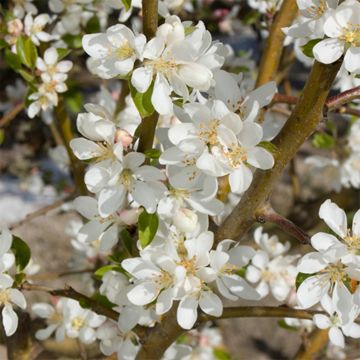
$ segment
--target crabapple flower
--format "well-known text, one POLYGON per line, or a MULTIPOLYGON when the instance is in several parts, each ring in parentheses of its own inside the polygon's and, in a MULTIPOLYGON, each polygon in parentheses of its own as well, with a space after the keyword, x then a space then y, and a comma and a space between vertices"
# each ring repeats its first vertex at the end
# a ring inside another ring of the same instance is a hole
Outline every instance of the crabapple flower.
POLYGON ((79 340, 85 344, 90 344, 96 340, 96 329, 100 326, 106 321, 106 317, 97 314, 88 309, 82 308, 78 302, 69 298, 63 311, 64 321, 66 324, 66 335, 71 338, 79 338, 79 340))
POLYGON ((98 194, 99 213, 102 217, 106 217, 117 211, 121 207, 129 194, 134 201, 145 208, 147 212, 154 213, 159 202, 166 190, 165 185, 160 181, 165 179, 165 175, 158 169, 149 165, 142 165, 145 160, 145 155, 137 152, 130 152, 123 157, 121 162, 115 162, 106 168, 99 165, 92 166, 87 172, 85 176, 85 182, 89 190, 98 194))
POLYGON ((286 253, 290 248, 290 242, 286 242, 285 244, 281 243, 276 235, 269 236, 268 234, 263 232, 263 229, 260 225, 254 232, 254 239, 257 245, 264 251, 268 254, 270 258, 274 258, 280 255, 282 255, 286 253))
POLYGON ((65 338, 66 329, 63 316, 64 309, 67 305, 68 299, 64 298, 61 298, 56 301, 55 307, 47 303, 33 303, 32 308, 33 313, 43 319, 45 319, 48 325, 46 328, 38 330, 35 334, 35 337, 40 340, 44 340, 50 337, 55 332, 55 338, 57 342, 62 342, 65 338))
POLYGON ((360 3, 355 0, 345 0, 332 12, 330 14, 324 25, 324 33, 328 38, 325 39, 316 44, 313 49, 313 53, 316 60, 325 64, 329 64, 335 62, 344 54, 344 64, 347 71, 358 74, 360 73, 360 3))
POLYGON ((9 252, 11 248, 12 242, 12 234, 6 229, 2 229, 1 233, 0 234, 0 273, 3 273, 10 269, 15 263, 15 257, 13 253, 9 252))
POLYGON ((107 251, 113 247, 118 242, 120 230, 127 225, 131 225, 137 222, 140 211, 137 209, 123 209, 103 217, 98 210, 99 206, 96 199, 86 196, 81 196, 74 200, 74 205, 77 211, 89 221, 78 230, 77 237, 79 241, 89 243, 95 242, 100 251, 107 251))
POLYGON ((318 252, 311 252, 302 257, 297 266, 299 272, 312 275, 303 281, 297 290, 297 295, 299 303, 302 307, 307 308, 312 306, 319 302, 324 295, 333 289, 336 284, 340 284, 350 279, 360 281, 360 273, 358 265, 359 260, 357 254, 359 243, 359 222, 360 210, 355 214, 353 224, 352 230, 347 229, 347 220, 345 212, 329 200, 326 200, 320 207, 319 215, 326 223, 334 233, 340 237, 341 242, 336 236, 321 232, 312 236, 311 244, 318 252))
POLYGON ((14 0, 13 2, 14 6, 12 10, 13 14, 14 14, 15 18, 22 19, 25 15, 26 14, 30 13, 34 15, 35 15, 39 12, 38 11, 36 7, 33 3, 33 0, 14 0))
POLYGON ((324 35, 324 25, 326 21, 331 14, 331 11, 336 8, 338 4, 338 0, 297 0, 297 4, 301 14, 302 18, 299 18, 297 22, 288 28, 284 29, 285 33, 289 36, 295 38, 300 38, 311 37, 322 38, 324 35))
POLYGON ((143 65, 134 70, 132 74, 131 81, 132 85, 141 93, 146 93, 153 81, 154 83, 151 99, 152 103, 156 111, 162 115, 168 115, 173 113, 173 107, 171 95, 172 91, 186 100, 190 97, 188 87, 202 91, 206 91, 210 88, 213 75, 212 71, 218 64, 210 50, 212 46, 210 34, 198 23, 193 32, 187 36, 184 26, 176 16, 171 16, 166 19, 165 23, 158 28, 155 38, 151 39, 145 46, 143 54, 143 65))
POLYGON ((255 252, 251 247, 238 245, 234 246, 235 242, 231 240, 223 240, 218 245, 215 251, 213 249, 210 253, 210 266, 216 279, 216 284, 219 291, 224 297, 233 301, 238 299, 238 297, 248 300, 259 300, 260 295, 255 289, 250 286, 244 278, 240 276, 240 272, 246 267, 254 256, 255 252))
POLYGON ((68 60, 58 61, 58 53, 56 48, 50 46, 44 53, 44 58, 37 57, 36 64, 37 69, 41 72, 41 77, 44 82, 48 83, 54 80, 59 83, 63 83, 67 78, 67 73, 72 69, 73 63, 68 60))
POLYGON ((48 33, 44 31, 44 27, 51 22, 50 16, 47 14, 42 14, 38 15, 34 18, 32 14, 28 13, 24 19, 24 28, 25 34, 29 36, 34 44, 39 47, 40 42, 47 42, 51 41, 53 37, 48 33))
POLYGON ((345 285, 339 284, 335 286, 332 298, 327 294, 321 299, 321 304, 328 314, 329 315, 319 314, 314 315, 313 320, 316 326, 321 329, 329 329, 329 338, 331 343, 335 345, 343 348, 345 345, 344 335, 356 338, 360 338, 360 326, 354 322, 360 311, 358 304, 354 303, 353 297, 345 285))
POLYGON ((26 309, 26 300, 23 294, 17 289, 12 288, 14 281, 9 275, 4 274, 0 274, 0 305, 2 308, 2 321, 6 336, 10 336, 14 334, 18 326, 18 317, 16 313, 13 309, 13 305, 16 305, 22 309, 26 309))
POLYGON ((89 34, 84 36, 82 41, 83 47, 87 54, 91 56, 89 63, 88 61, 90 71, 105 79, 112 78, 116 76, 124 76, 133 71, 134 63, 137 59, 141 59, 146 40, 144 34, 136 35, 127 27, 121 24, 118 24, 111 27, 104 33, 89 34))
POLYGON ((284 256, 280 255, 270 260, 268 255, 264 250, 259 250, 253 258, 246 271, 246 279, 252 283, 259 283, 256 288, 261 297, 265 297, 271 292, 275 299, 283 303, 288 298, 290 293, 294 286, 297 273, 297 270, 293 263, 299 256, 284 256))

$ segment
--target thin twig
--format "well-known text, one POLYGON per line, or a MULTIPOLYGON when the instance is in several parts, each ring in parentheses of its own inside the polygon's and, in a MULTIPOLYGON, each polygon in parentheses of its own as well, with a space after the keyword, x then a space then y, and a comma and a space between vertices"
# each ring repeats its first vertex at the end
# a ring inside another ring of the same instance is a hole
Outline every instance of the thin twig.
POLYGON ((323 350, 328 342, 329 337, 328 336, 328 330, 315 329, 310 335, 308 340, 301 346, 294 358, 296 360, 305 360, 314 359, 317 354, 323 350))
POLYGON ((356 99, 360 99, 360 86, 358 86, 338 94, 327 99, 326 104, 325 104, 330 111, 332 111, 339 108, 343 105, 351 102, 356 99))
POLYGON ((71 270, 60 273, 58 272, 49 272, 36 274, 28 276, 27 277, 29 280, 40 281, 56 279, 63 277, 88 273, 90 273, 94 272, 94 268, 90 268, 86 269, 71 270))
POLYGON ((0 120, 0 128, 5 127, 14 119, 15 119, 18 114, 25 108, 25 104, 26 103, 22 102, 16 105, 16 106, 6 113, 4 115, 0 120))
POLYGON ((310 244, 310 236, 298 226, 288 219, 275 212, 269 204, 267 204, 261 208, 256 211, 256 218, 258 222, 263 223, 268 222, 276 224, 280 228, 285 232, 299 240, 301 244, 310 244))
POLYGON ((38 217, 44 215, 50 211, 56 209, 65 203, 70 201, 76 197, 76 193, 72 193, 64 198, 59 200, 52 204, 35 211, 35 212, 28 214, 24 219, 19 221, 16 223, 12 224, 9 228, 9 230, 12 230, 21 226, 28 222, 29 222, 38 217))

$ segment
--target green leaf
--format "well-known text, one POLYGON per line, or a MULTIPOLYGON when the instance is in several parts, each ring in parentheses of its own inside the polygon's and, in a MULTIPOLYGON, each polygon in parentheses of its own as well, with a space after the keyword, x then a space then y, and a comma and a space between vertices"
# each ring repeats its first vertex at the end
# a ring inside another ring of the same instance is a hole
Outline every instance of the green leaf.
POLYGON ((22 63, 23 64, 29 68, 33 69, 35 66, 38 54, 37 53, 37 49, 35 45, 33 43, 30 38, 22 36, 21 36, 17 39, 16 46, 16 50, 19 57, 22 63))
POLYGON ((57 48, 58 56, 58 61, 59 61, 65 58, 67 55, 71 53, 71 50, 66 48, 57 48))
POLYGON ((123 272, 123 270, 119 265, 111 264, 112 265, 108 265, 98 268, 94 274, 94 276, 100 279, 109 271, 123 272))
POLYGON ((24 79, 25 81, 30 83, 34 81, 34 76, 30 73, 27 71, 23 69, 19 69, 18 72, 24 79))
POLYGON ((294 331, 298 331, 299 329, 297 327, 288 325, 285 321, 286 320, 282 319, 278 321, 278 323, 279 327, 280 327, 287 330, 294 331))
POLYGON ((150 150, 146 150, 145 153, 144 153, 147 158, 154 159, 159 159, 159 158, 161 155, 161 151, 157 149, 148 149, 150 150))
POLYGON ((157 231, 159 223, 158 217, 156 213, 152 214, 147 213, 145 209, 139 216, 138 227, 139 238, 142 248, 144 248, 151 243, 157 231))
POLYGON ((16 54, 15 54, 8 49, 6 49, 5 52, 5 59, 10 68, 11 68, 15 71, 18 71, 20 68, 21 70, 21 61, 18 55, 16 54))
POLYGON ((304 280, 305 280, 309 277, 313 275, 314 274, 307 274, 299 272, 296 278, 295 282, 296 290, 298 289, 298 288, 304 280))
POLYGON ((131 95, 136 106, 142 118, 148 117, 154 113, 154 108, 151 102, 151 97, 153 92, 154 82, 151 85, 148 90, 144 93, 139 93, 136 89, 136 88, 132 86, 131 82, 129 80, 129 84, 131 95))
POLYGON ((5 133, 4 129, 0 129, 0 144, 1 146, 4 141, 5 139, 5 133))
POLYGON ((82 47, 82 36, 80 35, 76 35, 66 34, 66 35, 62 37, 62 38, 69 47, 77 49, 82 47))
POLYGON ((4 39, 0 39, 0 49, 2 49, 8 46, 8 44, 4 39))
POLYGON ((64 98, 65 100, 66 106, 69 110, 75 114, 76 114, 82 111, 84 101, 83 96, 81 92, 73 88, 72 88, 64 94, 64 98))
POLYGON ((97 33, 101 31, 100 23, 98 18, 97 16, 93 16, 87 23, 85 28, 85 32, 89 34, 90 33, 97 33))
POLYGON ((113 303, 105 296, 100 294, 101 293, 96 292, 95 294, 91 296, 91 299, 104 306, 110 309, 111 309, 117 305, 113 303))
POLYGON ((29 247, 23 240, 18 237, 13 235, 13 239, 11 249, 14 252, 16 264, 21 272, 24 269, 28 264, 30 260, 31 256, 31 251, 29 247))
POLYGON ((313 39, 311 40, 301 47, 302 52, 308 57, 312 58, 314 57, 313 53, 313 49, 315 45, 323 39, 319 38, 317 39, 313 39))
POLYGON ((263 141, 258 144, 258 146, 259 146, 265 149, 271 153, 273 154, 277 152, 278 149, 277 148, 274 144, 268 141, 263 141))
POLYGON ((329 149, 334 147, 335 145, 335 140, 331 135, 324 133, 316 133, 313 137, 312 142, 313 146, 317 148, 325 149, 329 149))
POLYGON ((122 2, 127 12, 129 10, 132 4, 132 0, 122 0, 122 2))
POLYGON ((120 237, 122 240, 124 245, 130 254, 132 253, 133 247, 133 240, 128 230, 124 229, 120 232, 120 237))
POLYGON ((17 274, 16 274, 14 278, 14 281, 16 285, 17 286, 21 285, 26 279, 26 274, 21 272, 17 274))
POLYGON ((231 360, 231 357, 229 353, 223 349, 219 348, 214 348, 213 350, 213 354, 216 359, 219 360, 231 360))

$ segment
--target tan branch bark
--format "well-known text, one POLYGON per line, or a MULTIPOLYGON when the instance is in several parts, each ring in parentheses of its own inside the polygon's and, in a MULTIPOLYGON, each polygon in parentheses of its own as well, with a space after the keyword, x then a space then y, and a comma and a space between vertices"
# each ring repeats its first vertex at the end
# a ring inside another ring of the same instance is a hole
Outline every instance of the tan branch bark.
POLYGON ((18 104, 13 108, 6 113, 0 120, 0 128, 5 127, 10 124, 11 121, 16 118, 16 116, 25 108, 25 104, 26 103, 22 102, 18 104))
POLYGON ((295 0, 285 0, 282 5, 279 11, 276 15, 272 24, 268 38, 261 58, 258 76, 256 83, 256 88, 266 83, 275 79, 280 63, 285 36, 282 28, 290 26, 297 15, 298 8, 295 0))
POLYGON ((265 206, 257 210, 255 214, 256 220, 261 223, 269 222, 277 225, 281 229, 288 234, 299 240, 301 244, 310 244, 310 236, 304 231, 290 220, 282 216, 274 211, 268 203, 265 206))
POLYGON ((324 104, 328 96, 329 91, 337 73, 341 65, 341 62, 327 65, 315 62, 299 100, 287 122, 279 134, 274 141, 276 150, 274 154, 275 164, 273 168, 267 171, 258 170, 255 172, 253 182, 233 211, 218 229, 215 234, 216 241, 229 238, 234 239, 241 238, 250 228, 256 220, 256 212, 268 199, 274 185, 281 176, 284 169, 308 137, 313 133, 322 117, 324 104))
POLYGON ((84 181, 84 166, 75 156, 72 151, 70 147, 70 142, 74 137, 71 120, 68 115, 66 111, 64 103, 61 97, 57 107, 55 107, 54 111, 61 137, 62 137, 64 145, 67 151, 70 161, 72 171, 77 190, 80 194, 85 195, 87 194, 87 190, 84 181))
POLYGON ((328 341, 328 330, 315 329, 310 335, 309 339, 301 346, 297 354, 295 355, 294 360, 310 360, 314 359, 317 354, 323 350, 326 345, 328 341))

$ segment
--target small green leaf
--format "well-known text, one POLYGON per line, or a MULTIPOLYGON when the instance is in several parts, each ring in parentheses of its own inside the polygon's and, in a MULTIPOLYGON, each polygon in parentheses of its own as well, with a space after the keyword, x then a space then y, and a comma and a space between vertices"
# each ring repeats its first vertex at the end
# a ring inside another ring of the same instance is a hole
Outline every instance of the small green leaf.
POLYGON ((301 47, 302 52, 308 57, 312 58, 314 57, 313 53, 313 49, 315 45, 323 39, 317 38, 319 39, 313 39, 311 40, 301 47))
POLYGON ((2 49, 8 46, 8 44, 4 39, 0 39, 0 49, 2 49))
POLYGON ((33 69, 35 66, 38 54, 37 53, 37 49, 29 37, 20 36, 17 40, 16 45, 16 50, 19 57, 22 63, 23 64, 29 68, 33 69))
POLYGON ((14 281, 16 285, 17 286, 21 285, 26 279, 26 274, 21 272, 17 274, 16 274, 14 278, 14 281))
POLYGON ((124 245, 130 254, 132 253, 133 247, 133 240, 128 230, 124 229, 120 232, 120 237, 122 240, 124 245))
POLYGON ((91 296, 91 299, 96 301, 98 303, 110 309, 111 309, 117 305, 113 303, 105 296, 100 294, 101 293, 96 292, 95 294, 91 296))
POLYGON ((296 290, 298 289, 298 288, 304 280, 305 280, 309 277, 313 275, 314 274, 307 274, 299 272, 296 278, 295 282, 296 290))
POLYGON ((100 279, 108 272, 110 271, 123 272, 123 270, 119 265, 111 264, 112 265, 108 265, 101 267, 95 271, 94 276, 100 279))
POLYGON ((5 59, 10 68, 11 68, 15 71, 18 71, 20 68, 21 70, 21 61, 18 55, 16 54, 15 54, 8 49, 6 49, 5 52, 5 59))
POLYGON ((219 348, 214 348, 213 350, 213 354, 215 358, 215 359, 220 360, 231 360, 231 357, 229 353, 223 349, 219 348))
POLYGON ((131 95, 136 106, 142 118, 148 117, 154 113, 154 108, 151 102, 151 95, 152 97, 154 83, 152 83, 148 90, 144 93, 139 93, 136 89, 136 88, 132 86, 131 82, 129 80, 129 84, 131 95))
POLYGON ((91 306, 90 301, 87 299, 81 298, 79 301, 80 306, 85 309, 89 309, 91 306))
POLYGON ((130 8, 132 4, 132 0, 121 0, 126 10, 126 11, 130 10, 130 8))
POLYGON ((299 329, 297 327, 288 325, 285 321, 286 320, 282 319, 278 321, 278 323, 279 327, 280 327, 287 330, 294 331, 298 331, 299 329))
POLYGON ((77 49, 82 47, 82 36, 80 35, 76 35, 66 34, 66 35, 62 37, 62 38, 69 47, 72 48, 77 49))
POLYGON ((97 33, 101 31, 101 28, 99 20, 97 16, 93 16, 87 23, 85 28, 85 32, 89 34, 92 33, 97 33))
POLYGON ((328 149, 333 148, 335 145, 335 140, 331 135, 324 133, 316 133, 313 137, 312 142, 313 146, 317 148, 328 149))
POLYGON ((268 141, 263 141, 258 144, 258 146, 259 146, 265 149, 271 153, 273 154, 277 152, 278 149, 277 148, 274 144, 268 141))
POLYGON ((157 231, 159 223, 158 217, 156 213, 152 214, 147 213, 145 209, 139 216, 138 227, 139 238, 142 248, 144 248, 151 243, 157 231))
POLYGON ((27 71, 23 69, 19 69, 18 72, 24 79, 25 81, 30 83, 34 81, 34 76, 30 73, 27 71))
POLYGON ((148 149, 150 150, 146 150, 145 153, 144 153, 147 158, 154 159, 159 159, 159 158, 161 155, 161 151, 157 149, 148 149))
POLYGON ((4 141, 5 139, 5 133, 4 129, 0 129, 0 144, 1 146, 4 141))
POLYGON ((14 252, 16 264, 21 272, 24 269, 28 264, 30 260, 31 256, 31 251, 29 247, 23 240, 18 237, 13 235, 13 239, 11 249, 14 252))
POLYGON ((57 48, 58 56, 58 61, 59 61, 65 58, 67 55, 71 53, 71 50, 66 48, 57 48))

